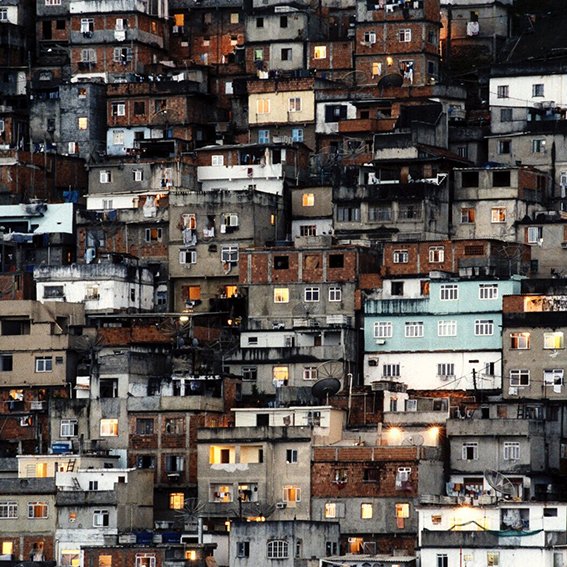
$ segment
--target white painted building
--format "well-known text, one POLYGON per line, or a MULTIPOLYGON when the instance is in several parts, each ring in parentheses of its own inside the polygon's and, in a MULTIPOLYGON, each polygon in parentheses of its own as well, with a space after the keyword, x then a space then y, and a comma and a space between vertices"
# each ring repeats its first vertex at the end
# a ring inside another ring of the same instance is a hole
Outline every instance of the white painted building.
POLYGON ((37 267, 34 271, 37 295, 39 302, 52 301, 63 301, 73 303, 84 303, 86 312, 111 312, 122 311, 130 309, 140 311, 151 311, 154 307, 154 295, 153 276, 148 269, 130 265, 109 263, 62 266, 58 267, 46 266, 37 267))
POLYGON ((417 543, 420 548, 421 565, 429 567, 457 566, 461 567, 514 566, 562 567, 566 565, 567 551, 564 544, 565 526, 567 522, 567 504, 555 502, 521 502, 503 501, 491 506, 476 506, 424 504, 422 498, 422 505, 417 508, 419 530, 417 543))

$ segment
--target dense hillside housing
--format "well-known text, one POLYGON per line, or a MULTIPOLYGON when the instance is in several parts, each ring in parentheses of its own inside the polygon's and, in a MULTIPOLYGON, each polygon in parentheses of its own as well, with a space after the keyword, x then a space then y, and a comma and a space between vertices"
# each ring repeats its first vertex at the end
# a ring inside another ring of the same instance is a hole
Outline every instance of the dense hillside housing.
POLYGON ((467 567, 519 564, 567 566, 564 474, 567 470, 565 359, 567 158, 565 154, 565 16, 560 2, 520 0, 129 0, 5 0, 0 11, 0 567, 243 567, 254 564, 311 567, 467 567))

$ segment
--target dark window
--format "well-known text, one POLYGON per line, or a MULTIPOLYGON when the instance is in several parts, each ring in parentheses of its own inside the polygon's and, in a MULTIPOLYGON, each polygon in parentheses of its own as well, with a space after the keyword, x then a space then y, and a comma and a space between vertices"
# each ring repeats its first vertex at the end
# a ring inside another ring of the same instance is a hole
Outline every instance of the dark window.
POLYGON ((510 171, 493 171, 493 187, 510 187, 510 171))
POLYGON ((150 435, 154 433, 154 420, 146 418, 140 418, 136 420, 136 434, 143 435, 150 435))
POLYGON ((286 16, 280 16, 280 27, 283 28, 287 28, 288 26, 288 17, 286 16))
POLYGON ((26 335, 30 334, 30 325, 29 321, 15 320, 3 320, 1 323, 1 333, 3 336, 22 335, 26 335))
POLYGON ((143 101, 134 101, 134 114, 137 115, 144 115, 145 113, 145 102, 143 101))
POLYGON ((114 398, 118 396, 118 379, 113 378, 111 379, 100 379, 100 398, 114 398))
POLYGON ((326 105, 325 110, 325 122, 336 122, 340 120, 345 119, 347 115, 347 105, 326 105))
POLYGON ((155 457, 151 455, 138 455, 136 458, 136 468, 143 469, 155 469, 155 457))
POLYGON ((13 370, 13 358, 12 354, 0 354, 0 371, 9 372, 13 370))
POLYGON ((230 463, 230 450, 228 449, 221 449, 220 452, 220 461, 222 464, 226 464, 230 463))
POLYGON ((462 171, 462 187, 479 187, 479 171, 462 171))
POLYGON ((378 482, 379 480, 379 469, 375 468, 367 468, 363 469, 363 481, 368 482, 378 482))
POLYGON ((278 270, 283 269, 289 269, 289 257, 287 256, 275 256, 274 259, 274 269, 278 270))
POLYGON ((396 281, 392 281, 391 284, 391 295, 395 295, 399 296, 403 295, 404 291, 404 282, 396 281))
POLYGON ((344 266, 344 255, 342 254, 331 254, 329 257, 329 268, 343 268, 344 266))
POLYGON ((264 19, 263 17, 260 17, 256 18, 256 27, 259 28, 263 28, 264 26, 264 19))
POLYGON ((544 508, 543 512, 543 516, 546 517, 557 517, 558 515, 558 509, 556 508, 544 508))
POLYGON ((257 426, 268 426, 269 424, 269 414, 257 414, 256 419, 257 417, 257 426))
POLYGON ((65 20, 59 19, 57 20, 56 21, 56 29, 59 30, 64 30, 66 29, 65 20))
POLYGON ((465 246, 464 251, 464 255, 469 256, 473 256, 484 255, 484 246, 482 245, 468 245, 470 246, 465 246))
POLYGON ((250 542, 246 541, 240 541, 238 542, 237 543, 237 557, 249 557, 250 551, 250 542))
POLYGON ((530 260, 530 271, 533 272, 537 272, 539 269, 539 261, 537 260, 530 260))

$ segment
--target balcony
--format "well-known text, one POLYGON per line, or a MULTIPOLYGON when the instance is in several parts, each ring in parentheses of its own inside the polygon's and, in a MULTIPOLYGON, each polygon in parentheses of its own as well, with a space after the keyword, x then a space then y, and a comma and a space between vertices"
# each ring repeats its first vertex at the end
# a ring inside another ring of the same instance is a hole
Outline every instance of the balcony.
POLYGON ((283 168, 281 163, 277 164, 255 165, 215 166, 198 166, 197 171, 198 181, 216 181, 227 180, 229 181, 247 179, 251 181, 255 179, 267 179, 272 178, 281 179, 283 176, 283 168))
POLYGON ((508 419, 501 418, 497 419, 476 419, 472 420, 466 419, 449 419, 447 422, 447 436, 450 437, 475 435, 473 436, 502 436, 527 437, 543 435, 544 429, 544 423, 540 421, 520 419, 508 419))
POLYGON ((365 133, 370 135, 375 132, 384 132, 391 131, 395 125, 396 119, 394 118, 386 118, 382 119, 352 119, 339 122, 339 133, 343 134, 348 133, 365 133))

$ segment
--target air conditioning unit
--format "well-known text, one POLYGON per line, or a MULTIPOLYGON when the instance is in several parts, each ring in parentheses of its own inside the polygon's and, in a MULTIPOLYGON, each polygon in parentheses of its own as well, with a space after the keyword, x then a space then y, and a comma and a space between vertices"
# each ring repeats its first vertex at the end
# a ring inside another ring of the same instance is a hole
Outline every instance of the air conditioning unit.
POLYGON ((287 503, 282 501, 276 503, 276 509, 285 509, 287 507, 287 503))
POLYGON ((281 143, 283 142, 283 137, 281 136, 274 136, 273 135, 272 140, 274 144, 281 143))
POLYGON ((383 339, 377 339, 375 342, 376 345, 383 345, 387 342, 383 339))
POLYGON ((567 249, 567 241, 563 241, 565 242, 561 242, 561 246, 563 249, 567 249))

